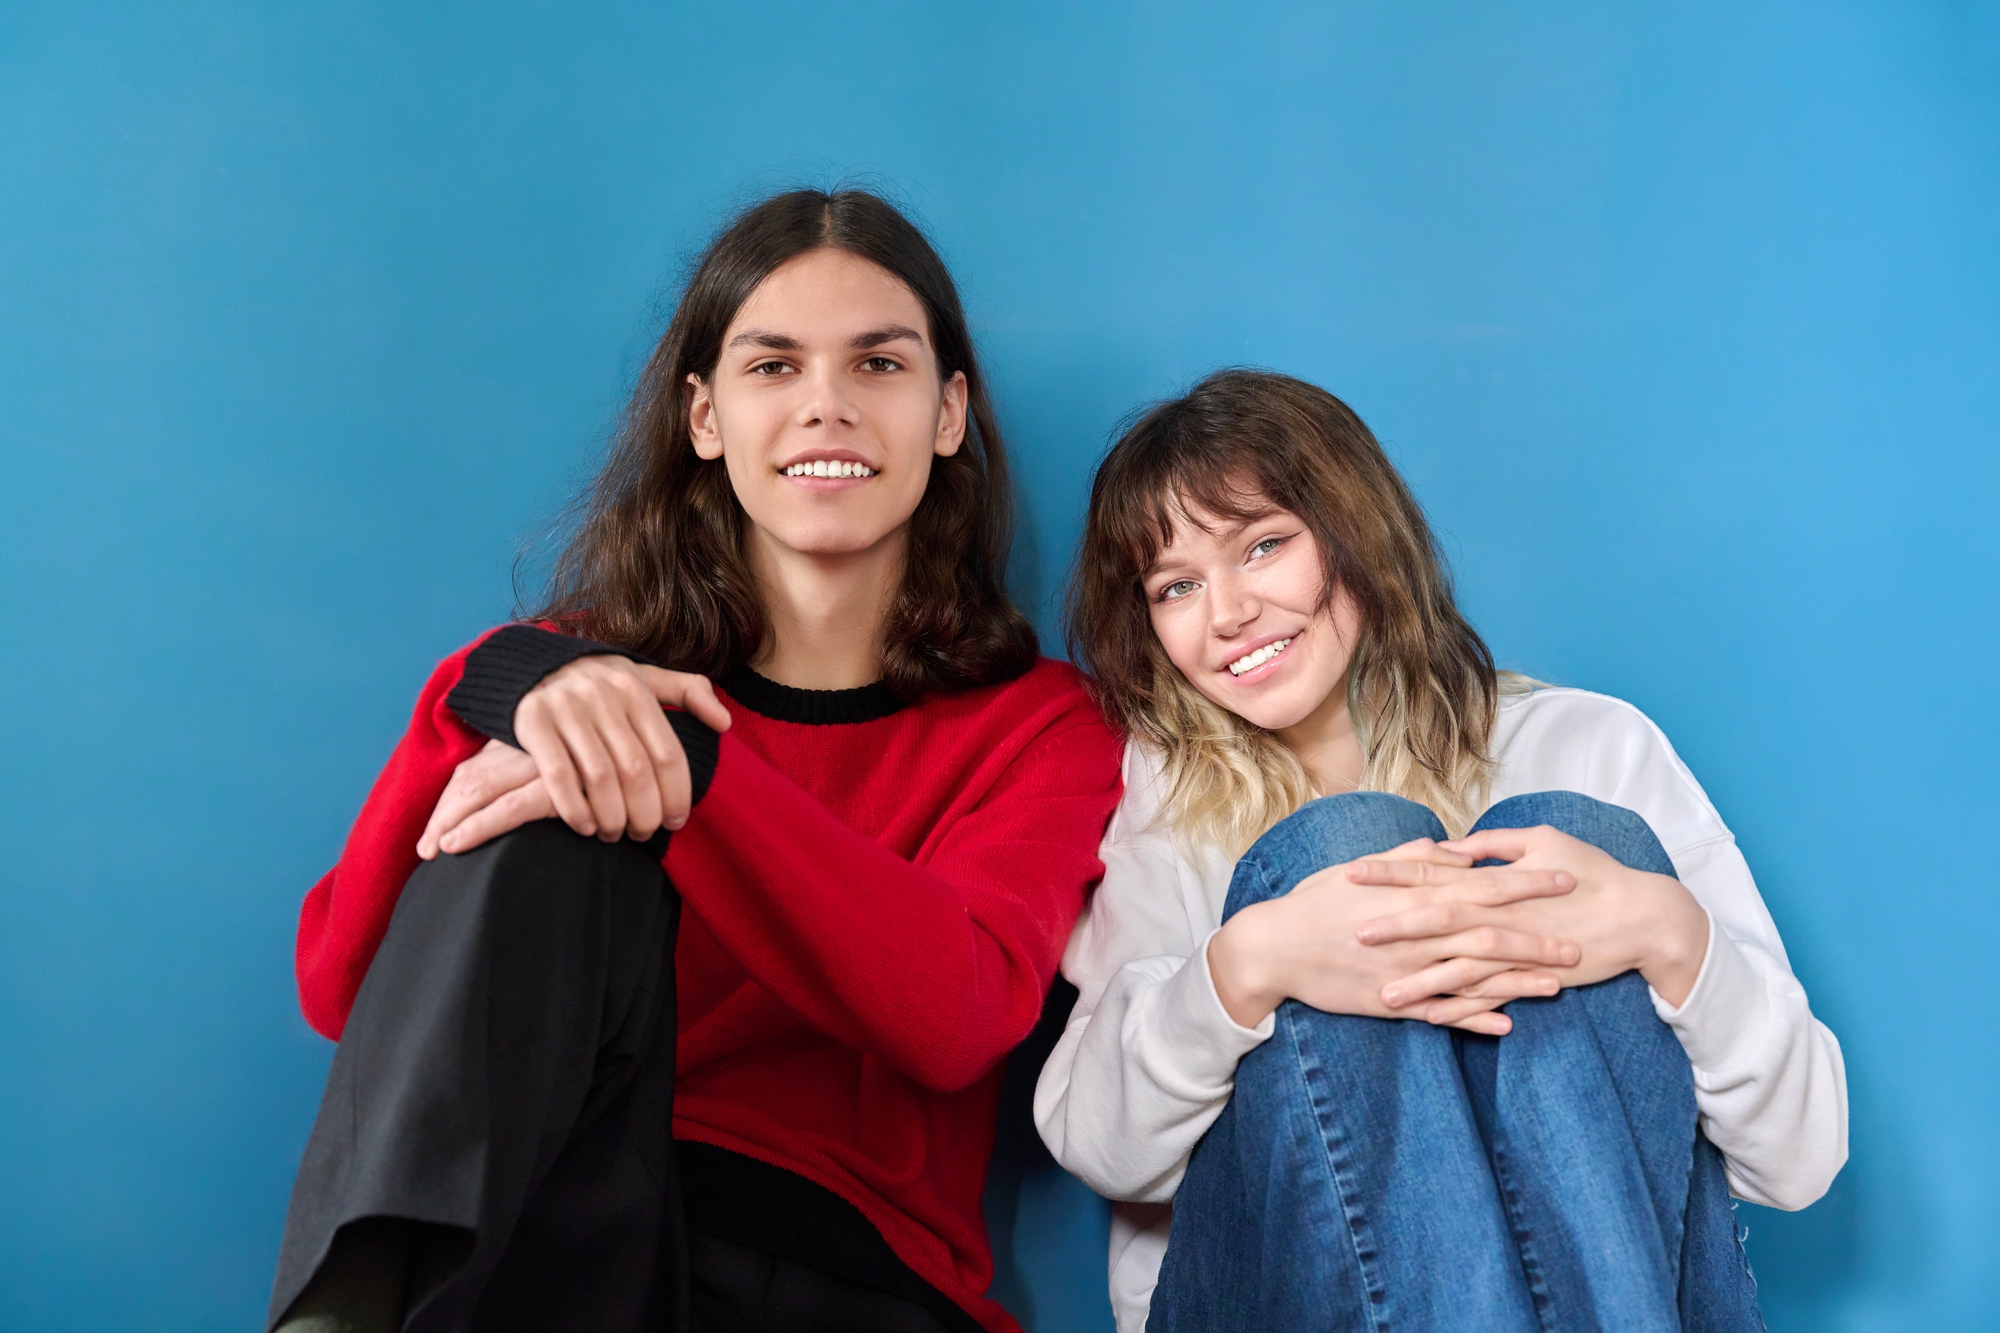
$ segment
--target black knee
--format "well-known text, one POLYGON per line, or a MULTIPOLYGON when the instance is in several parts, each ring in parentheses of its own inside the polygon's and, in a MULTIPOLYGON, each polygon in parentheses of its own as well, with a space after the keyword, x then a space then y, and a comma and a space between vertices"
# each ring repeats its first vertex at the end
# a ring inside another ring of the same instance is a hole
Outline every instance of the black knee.
POLYGON ((576 834, 558 820, 527 824, 469 851, 421 863, 404 888, 371 974, 384 967, 435 978, 442 974, 510 976, 509 986, 546 973, 550 985, 558 973, 594 974, 607 967, 618 977, 644 968, 659 939, 671 939, 677 927, 679 902, 667 884, 657 845, 624 841, 609 843, 576 834))
POLYGON ((664 837, 643 844, 629 839, 611 843, 577 834, 558 819, 545 819, 526 824, 461 854, 443 854, 419 866, 404 891, 448 895, 465 909, 511 916, 524 911, 536 916, 576 909, 602 908, 601 899, 635 893, 656 894, 662 886, 664 837))

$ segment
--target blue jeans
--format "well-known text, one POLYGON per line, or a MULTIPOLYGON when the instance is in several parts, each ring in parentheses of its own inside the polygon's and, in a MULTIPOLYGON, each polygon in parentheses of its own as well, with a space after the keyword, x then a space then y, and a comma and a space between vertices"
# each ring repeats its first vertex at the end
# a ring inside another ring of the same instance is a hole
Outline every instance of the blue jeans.
MULTIPOLYGON (((1274 1037, 1241 1061, 1232 1100, 1196 1149, 1175 1199, 1171 1236, 1148 1322, 1149 1333, 1219 1333, 1223 1330, 1432 1330, 1740 1333, 1763 1328, 1718 1153, 1698 1131, 1690 1063, 1635 972, 1508 1006, 1513 1032, 1497 1039, 1411 1021, 1329 1014, 1289 1000, 1277 1010, 1274 1037)), ((1383 793, 1356 793, 1315 800, 1264 835, 1237 864, 1223 916, 1286 893, 1312 872, 1445 831, 1426 807, 1383 793)), ((1556 827, 1643 871, 1673 874, 1673 866, 1645 821, 1630 811, 1564 791, 1514 797, 1491 808, 1475 828, 1556 827)))

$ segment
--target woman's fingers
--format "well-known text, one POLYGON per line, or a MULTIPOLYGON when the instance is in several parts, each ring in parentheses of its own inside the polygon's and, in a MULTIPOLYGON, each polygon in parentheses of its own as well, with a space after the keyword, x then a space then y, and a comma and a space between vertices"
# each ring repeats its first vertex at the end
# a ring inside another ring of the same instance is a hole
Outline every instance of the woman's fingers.
POLYGON ((1452 995, 1509 999, 1527 995, 1553 995, 1560 987, 1554 975, 1519 968, 1519 962, 1536 960, 1499 959, 1483 956, 1461 956, 1443 960, 1412 975, 1389 983, 1380 993, 1384 1004, 1395 1010, 1440 996, 1452 995))
POLYGON ((1540 935, 1493 925, 1481 925, 1466 931, 1437 938, 1432 945, 1440 955, 1477 958, 1550 968, 1575 967, 1581 960, 1581 947, 1571 940, 1540 935))
POLYGON ((1352 862, 1345 867, 1348 881, 1358 884, 1413 888, 1455 882, 1469 872, 1469 863, 1463 859, 1440 861, 1428 859, 1400 858, 1390 859, 1391 853, 1380 857, 1352 862))
POLYGON ((441 850, 451 854, 461 854, 528 823, 551 817, 555 811, 546 782, 538 779, 502 796, 497 800, 473 812, 462 821, 444 832, 440 840, 441 850))
POLYGON ((1462 1019, 1445 1022, 1439 1025, 1452 1027, 1480 1034, 1498 1037, 1511 1033, 1512 1021, 1507 1015, 1495 1011, 1475 1013, 1462 1019))
POLYGON ((1461 897, 1463 901, 1486 907, 1502 907, 1531 899, 1556 897, 1573 892, 1578 882, 1573 872, 1547 869, 1526 870, 1510 868, 1487 867, 1475 872, 1485 878, 1467 881, 1443 891, 1461 897))
POLYGON ((1524 829, 1490 829, 1472 833, 1463 838, 1450 840, 1440 845, 1476 860, 1493 859, 1510 862, 1519 860, 1546 839, 1545 835, 1553 830, 1542 828, 1524 829))
POLYGON ((1502 1036, 1511 1031, 1512 1023, 1506 1015, 1498 1012, 1498 1006, 1505 1002, 1497 999, 1446 997, 1434 1001, 1416 1016, 1434 1025, 1455 1027, 1488 1035, 1502 1036))
POLYGON ((1522 998, 1546 997, 1556 994, 1561 988, 1561 979, 1549 973, 1527 968, 1513 968, 1498 972, 1460 992, 1461 998, 1478 998, 1500 1003, 1522 998))
POLYGON ((1345 868, 1347 879, 1354 884, 1407 888, 1431 888, 1459 892, 1466 900, 1494 904, 1562 893, 1574 888, 1575 878, 1568 871, 1547 869, 1519 869, 1509 866, 1481 867, 1432 861, 1370 859, 1349 863, 1345 868))
POLYGON ((1440 897, 1402 911, 1364 921, 1356 928, 1356 940, 1371 945, 1443 936, 1491 922, 1491 907, 1518 900, 1568 892, 1576 881, 1565 872, 1531 871, 1500 871, 1501 877, 1487 882, 1493 893, 1475 892, 1462 896, 1440 897), (1490 905, 1481 898, 1498 897, 1501 902, 1490 905))
POLYGON ((522 751, 497 740, 489 741, 479 753, 457 766, 418 843, 418 855, 424 859, 432 859, 438 854, 441 835, 477 810, 536 779, 537 771, 534 760, 522 751))
POLYGON ((1406 843, 1379 854, 1379 859, 1386 861, 1417 862, 1450 867, 1465 868, 1470 866, 1472 860, 1464 855, 1447 849, 1441 844, 1429 838, 1421 838, 1406 843))

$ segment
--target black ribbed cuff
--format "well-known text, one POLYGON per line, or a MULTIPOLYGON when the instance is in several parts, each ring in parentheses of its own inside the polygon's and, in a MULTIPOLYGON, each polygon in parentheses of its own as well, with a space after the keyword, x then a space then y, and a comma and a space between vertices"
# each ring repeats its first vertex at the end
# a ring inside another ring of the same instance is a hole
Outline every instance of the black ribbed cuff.
MULTIPOLYGON (((633 653, 605 644, 528 625, 515 624, 498 629, 469 653, 461 679, 447 696, 446 704, 465 724, 481 734, 519 748, 512 724, 520 700, 544 678, 571 662, 587 656, 607 655, 640 661, 633 653)), ((719 758, 719 735, 687 712, 669 711, 667 717, 686 755, 692 781, 693 800, 698 802, 711 784, 719 758)))
POLYGON ((719 760, 720 735, 689 712, 669 710, 666 716, 682 746, 690 770, 691 784, 691 804, 699 803, 711 785, 719 760))
POLYGON ((601 654, 631 658, 631 654, 607 645, 527 625, 515 624, 498 629, 469 653, 462 676, 445 702, 463 722, 482 734, 519 748, 513 728, 513 716, 522 697, 547 676, 579 658, 601 654))

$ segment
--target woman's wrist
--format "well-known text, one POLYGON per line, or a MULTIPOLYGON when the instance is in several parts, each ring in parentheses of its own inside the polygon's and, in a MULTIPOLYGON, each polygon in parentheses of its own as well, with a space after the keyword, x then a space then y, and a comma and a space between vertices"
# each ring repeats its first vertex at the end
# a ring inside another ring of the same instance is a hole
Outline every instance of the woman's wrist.
POLYGON ((1211 937, 1207 950, 1207 965, 1216 994, 1229 1018, 1242 1028, 1255 1029, 1286 998, 1270 964, 1270 951, 1260 942, 1261 926, 1271 904, 1265 903, 1245 907, 1211 937))
POLYGON ((1708 915, 1685 886, 1671 876, 1648 876, 1655 891, 1656 904, 1652 922, 1648 922, 1646 952, 1639 969, 1651 988, 1670 1006, 1678 1008, 1685 1003, 1700 975, 1708 951, 1710 924, 1708 915))

